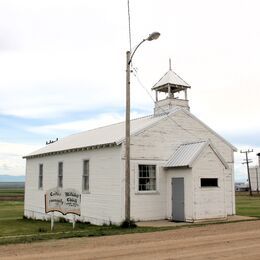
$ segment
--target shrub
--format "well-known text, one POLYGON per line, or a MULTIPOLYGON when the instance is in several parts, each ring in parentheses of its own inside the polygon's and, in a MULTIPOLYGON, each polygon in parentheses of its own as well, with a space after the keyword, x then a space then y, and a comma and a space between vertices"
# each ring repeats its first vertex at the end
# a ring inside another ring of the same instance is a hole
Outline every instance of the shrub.
POLYGON ((129 220, 124 220, 120 225, 121 228, 136 228, 137 226, 134 220, 131 220, 127 221, 129 220))

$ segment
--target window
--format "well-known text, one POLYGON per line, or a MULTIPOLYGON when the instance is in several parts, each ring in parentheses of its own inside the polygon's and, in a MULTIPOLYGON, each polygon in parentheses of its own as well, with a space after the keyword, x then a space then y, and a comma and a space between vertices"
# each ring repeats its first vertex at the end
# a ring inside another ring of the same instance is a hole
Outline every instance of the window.
POLYGON ((139 191, 155 191, 156 189, 156 165, 139 165, 139 188, 138 186, 139 191))
POLYGON ((201 181, 201 187, 218 187, 218 178, 202 178, 200 179, 201 181))
POLYGON ((82 191, 89 191, 89 162, 88 160, 84 160, 83 163, 83 168, 82 183, 82 191))
POLYGON ((59 162, 58 167, 58 187, 61 188, 63 187, 63 162, 59 162))
POLYGON ((38 188, 41 189, 43 188, 43 164, 39 164, 39 175, 38 184, 38 188))

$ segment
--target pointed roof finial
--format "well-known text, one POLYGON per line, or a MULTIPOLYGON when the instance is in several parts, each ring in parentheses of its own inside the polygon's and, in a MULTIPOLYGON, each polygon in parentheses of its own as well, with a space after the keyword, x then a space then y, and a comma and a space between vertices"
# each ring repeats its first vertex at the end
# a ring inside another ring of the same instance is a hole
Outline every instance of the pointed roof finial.
POLYGON ((171 65, 171 58, 169 58, 169 70, 172 70, 171 65))

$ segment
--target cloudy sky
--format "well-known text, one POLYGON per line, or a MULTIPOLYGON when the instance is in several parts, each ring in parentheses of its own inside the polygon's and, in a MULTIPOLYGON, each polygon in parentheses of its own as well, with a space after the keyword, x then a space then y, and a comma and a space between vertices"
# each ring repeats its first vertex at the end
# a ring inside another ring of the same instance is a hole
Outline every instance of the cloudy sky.
MULTIPOLYGON (((129 48, 127 16, 127 0, 98 0, 92 1, 82 0, 46 0, 42 1, 28 0, 0 0, 0 174, 25 175, 25 162, 20 157, 44 145, 46 140, 64 137, 69 134, 118 121, 124 119, 125 71, 125 53, 129 48)), ((160 31, 161 37, 156 41, 145 43, 138 51, 133 62, 139 81, 132 74, 132 113, 135 118, 153 112, 153 101, 143 88, 150 89, 168 69, 168 59, 172 58, 172 68, 192 86, 189 96, 192 112, 239 149, 255 148, 250 157, 256 161, 255 152, 260 152, 260 126, 259 115, 260 79, 259 75, 260 63, 260 3, 256 0, 196 0, 130 0, 133 46, 154 31, 160 31)), ((241 165, 243 157, 237 152, 236 157, 236 180, 246 179, 245 167, 241 165)))

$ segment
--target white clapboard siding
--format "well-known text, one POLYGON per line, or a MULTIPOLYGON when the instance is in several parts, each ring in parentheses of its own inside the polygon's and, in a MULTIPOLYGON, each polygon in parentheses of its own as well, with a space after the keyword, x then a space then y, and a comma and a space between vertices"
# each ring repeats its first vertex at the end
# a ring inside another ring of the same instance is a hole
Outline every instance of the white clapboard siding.
MULTIPOLYGON (((235 214, 234 188, 233 183, 234 179, 233 162, 233 149, 221 138, 217 136, 202 124, 182 111, 179 111, 174 114, 174 120, 167 117, 159 122, 159 123, 151 127, 131 138, 131 158, 135 165, 141 162, 150 161, 158 162, 158 165, 165 163, 179 146, 183 143, 210 139, 214 146, 224 158, 227 163, 228 161, 229 168, 225 170, 225 192, 222 194, 225 194, 226 210, 229 215, 235 214)), ((135 188, 132 184, 134 215, 137 219, 152 219, 152 214, 156 214, 156 218, 158 219, 163 207, 168 208, 164 212, 165 216, 169 217, 169 209, 166 204, 168 199, 165 190, 165 184, 169 185, 169 180, 166 179, 165 173, 162 169, 159 173, 160 186, 157 194, 149 194, 143 195, 135 194, 135 190, 138 183, 135 183, 135 188), (153 202, 154 206, 150 206, 149 202, 153 202), (145 210, 146 206, 142 206, 147 204, 148 211, 145 210)), ((131 174, 135 176, 132 179, 136 180, 137 168, 133 166, 131 174)), ((124 157, 124 147, 122 153, 124 157)), ((162 213, 160 217, 164 217, 162 213)))
POLYGON ((166 177, 164 171, 162 167, 163 165, 161 161, 147 160, 139 160, 137 161, 132 161, 131 170, 131 192, 132 196, 131 197, 132 201, 131 202, 132 218, 136 220, 153 220, 166 219, 166 177), (156 191, 138 191, 138 174, 139 176, 138 165, 141 164, 147 164, 156 165, 156 175, 157 181, 156 186, 156 191))
POLYGON ((43 218, 44 210, 44 193, 49 189, 57 186, 58 170, 58 162, 63 162, 63 188, 73 188, 82 192, 82 182, 83 160, 89 160, 90 188, 89 193, 83 193, 82 196, 81 210, 82 220, 91 222, 97 224, 109 223, 110 221, 114 223, 120 223, 122 219, 121 210, 122 206, 121 189, 121 173, 122 171, 120 162, 121 160, 120 147, 113 147, 97 150, 93 150, 82 152, 78 152, 60 155, 43 157, 32 159, 27 159, 26 185, 25 204, 25 215, 29 217, 43 218), (38 189, 39 163, 43 163, 43 190, 38 189))
POLYGON ((225 178, 224 171, 225 167, 215 154, 211 147, 207 147, 202 153, 196 162, 193 168, 194 200, 194 219, 199 220, 199 219, 216 218, 223 218, 227 216, 227 213, 225 203, 226 198, 225 195, 225 178), (200 178, 218 178, 218 187, 200 187, 200 178))

